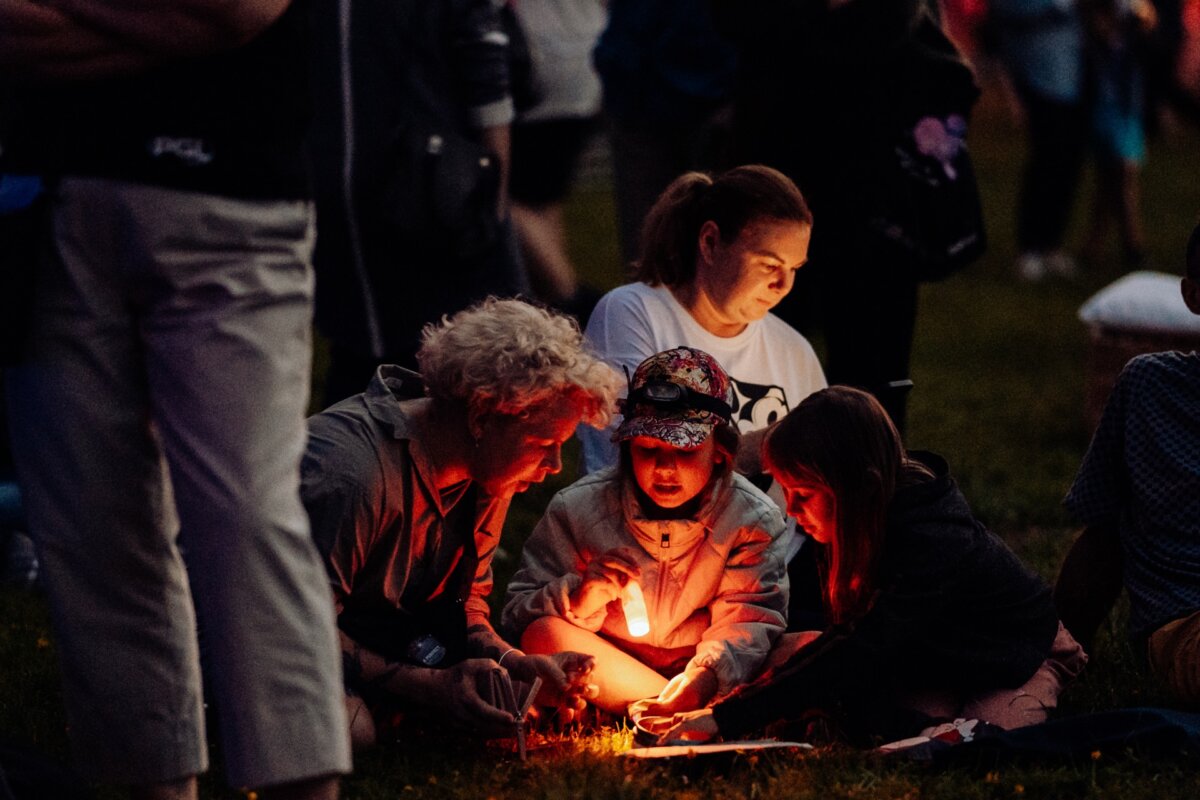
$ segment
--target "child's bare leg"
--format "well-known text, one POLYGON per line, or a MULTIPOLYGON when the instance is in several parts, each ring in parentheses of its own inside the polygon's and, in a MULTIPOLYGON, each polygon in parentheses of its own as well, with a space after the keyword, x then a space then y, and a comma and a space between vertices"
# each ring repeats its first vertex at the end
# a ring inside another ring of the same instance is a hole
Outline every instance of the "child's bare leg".
POLYGON ((630 702, 658 695, 668 682, 665 678, 593 632, 584 630, 563 619, 555 617, 542 617, 531 624, 522 635, 521 646, 527 653, 550 654, 565 651, 579 652, 594 656, 596 661, 591 681, 599 687, 599 694, 593 701, 595 705, 609 712, 623 714, 630 702))

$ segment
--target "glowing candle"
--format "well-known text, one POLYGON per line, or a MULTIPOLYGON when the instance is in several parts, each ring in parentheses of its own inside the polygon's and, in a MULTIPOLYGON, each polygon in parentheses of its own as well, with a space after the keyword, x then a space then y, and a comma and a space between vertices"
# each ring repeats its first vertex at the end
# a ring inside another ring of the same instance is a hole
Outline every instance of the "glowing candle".
POLYGON ((622 599, 622 605, 629 634, 635 638, 645 636, 650 630, 649 621, 643 593, 639 584, 633 580, 629 580, 624 587, 622 599))

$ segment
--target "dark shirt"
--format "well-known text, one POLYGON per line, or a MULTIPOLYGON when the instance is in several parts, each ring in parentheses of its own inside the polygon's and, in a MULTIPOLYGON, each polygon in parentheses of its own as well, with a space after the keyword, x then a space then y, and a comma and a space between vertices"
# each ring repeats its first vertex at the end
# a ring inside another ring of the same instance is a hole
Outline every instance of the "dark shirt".
POLYGON ((1116 523, 1124 553, 1124 579, 1131 601, 1130 633, 1139 642, 1166 623, 1200 609, 1200 353, 1165 352, 1138 356, 1128 363, 1119 377, 1076 477, 1064 501, 1070 512, 1086 525, 1116 523))
POLYGON ((502 642, 491 627, 487 598, 492 588, 491 565, 509 503, 483 495, 477 486, 465 482, 439 491, 432 479, 437 450, 410 421, 402 402, 423 395, 420 376, 396 366, 381 366, 366 392, 343 401, 309 419, 309 441, 301 464, 302 498, 310 517, 314 539, 325 560, 337 608, 339 625, 353 639, 388 657, 397 658, 407 643, 401 639, 427 633, 440 637, 452 630, 417 630, 423 626, 444 627, 446 604, 459 603, 460 630, 464 622, 470 632, 465 641, 442 641, 454 653, 483 655, 485 647, 499 648, 502 642), (478 559, 461 596, 454 576, 462 559, 478 559), (427 616, 436 607, 436 619, 427 616))
POLYGON ((679 128, 699 123, 730 98, 738 58, 734 47, 714 27, 708 0, 610 0, 609 19, 594 52, 594 63, 603 83, 605 109, 611 116, 630 126, 679 128))
POLYGON ((714 707, 714 717, 724 737, 741 735, 778 719, 795 719, 808 709, 858 707, 872 710, 895 703, 901 693, 930 689, 959 692, 965 697, 991 689, 1018 686, 1031 677, 1048 655, 1059 625, 1048 587, 997 537, 976 521, 941 458, 929 453, 909 453, 936 473, 934 478, 898 489, 890 507, 878 578, 879 594, 870 610, 854 624, 832 631, 799 652, 776 674, 752 684, 714 707))
POLYGON ((769 164, 795 180, 820 223, 814 229, 813 245, 820 250, 829 241, 840 252, 846 239, 861 240, 863 227, 879 209, 880 163, 891 164, 898 131, 909 129, 921 116, 967 113, 978 93, 970 69, 954 58, 954 49, 935 24, 918 24, 928 3, 923 0, 856 0, 832 10, 827 0, 713 0, 717 27, 739 47, 733 132, 735 162, 769 164))

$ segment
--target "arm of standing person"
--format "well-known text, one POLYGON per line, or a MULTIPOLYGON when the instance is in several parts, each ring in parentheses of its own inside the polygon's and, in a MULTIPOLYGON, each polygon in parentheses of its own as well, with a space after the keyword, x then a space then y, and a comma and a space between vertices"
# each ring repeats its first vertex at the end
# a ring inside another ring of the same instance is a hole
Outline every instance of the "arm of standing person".
POLYGON ((166 58, 190 57, 245 44, 273 24, 291 4, 292 0, 173 0, 169 3, 158 0, 45 0, 46 4, 82 24, 126 41, 166 58))
POLYGON ((29 0, 0 0, 0 71, 4 82, 29 82, 51 80, 67 80, 133 73, 141 70, 155 62, 151 54, 129 42, 86 26, 58 10, 29 0))
POLYGON ((452 22, 451 45, 455 85, 470 124, 479 134, 480 140, 498 159, 500 186, 497 207, 498 218, 504 219, 507 215, 509 173, 511 160, 511 136, 510 127, 515 115, 510 83, 509 56, 509 40, 502 24, 498 9, 491 0, 452 0, 452 22))
POLYGON ((291 0, 251 0, 228 2, 221 0, 188 0, 176 3, 164 3, 151 0, 50 0, 41 4, 28 0, 0 0, 0 68, 10 73, 9 78, 24 81, 98 78, 140 72, 166 59, 197 55, 242 44, 265 29, 285 10, 291 0))
POLYGON ((509 201, 508 189, 511 166, 511 127, 507 125, 498 125, 482 129, 481 134, 481 143, 494 154, 498 162, 499 184, 497 206, 496 210, 497 218, 503 221, 508 217, 509 211, 508 207, 509 201))

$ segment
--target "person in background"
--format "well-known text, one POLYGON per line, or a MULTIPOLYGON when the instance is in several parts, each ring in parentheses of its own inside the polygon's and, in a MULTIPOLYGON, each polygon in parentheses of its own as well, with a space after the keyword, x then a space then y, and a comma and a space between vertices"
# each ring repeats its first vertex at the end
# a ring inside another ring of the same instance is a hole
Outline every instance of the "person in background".
POLYGON ((594 63, 603 85, 603 105, 612 151, 614 194, 622 264, 630 264, 637 258, 641 231, 652 205, 678 175, 690 170, 719 170, 728 167, 728 107, 736 65, 736 53, 730 43, 714 28, 709 0, 608 0, 609 18, 594 51, 594 63))
MULTIPOLYGON (((906 424, 912 346, 916 328, 920 283, 946 255, 947 242, 931 238, 947 218, 978 200, 967 195, 948 209, 940 205, 916 221, 907 215, 923 209, 923 191, 906 177, 908 168, 920 170, 922 158, 938 152, 936 167, 915 184, 928 187, 932 174, 943 195, 952 189, 946 170, 963 152, 970 111, 979 93, 972 71, 940 29, 932 0, 713 0, 717 28, 737 45, 738 71, 733 93, 733 155, 739 162, 765 164, 785 174, 802 189, 817 221, 808 250, 810 265, 796 277, 797 287, 773 312, 802 333, 821 332, 824 343, 823 363, 828 381, 857 386, 875 394, 903 434, 906 424)), ((972 253, 982 243, 978 230, 952 244, 972 253)))
MULTIPOLYGON (((1064 502, 1068 510, 1086 526, 1064 560, 1055 589, 1055 599, 1067 629, 1090 649, 1096 631, 1124 586, 1130 598, 1129 633, 1137 649, 1146 654, 1150 671, 1181 705, 1200 706, 1200 426, 1200 353, 1164 352, 1137 356, 1126 365, 1110 395, 1100 423, 1064 502)), ((1200 224, 1191 233, 1186 250, 1186 270, 1180 286, 1185 303, 1193 313, 1200 315, 1200 224)))
POLYGON ((519 111, 512 130, 511 212, 533 290, 541 299, 576 316, 584 324, 599 294, 593 287, 581 285, 568 252, 563 211, 582 151, 594 137, 599 117, 601 94, 600 82, 591 64, 591 53, 607 19, 604 0, 522 0, 512 5, 528 42, 531 58, 534 107, 519 111))
MULTIPOLYGON (((713 176, 692 172, 678 177, 660 196, 646 220, 636 274, 638 281, 613 289, 600 300, 587 326, 586 337, 599 354, 616 367, 630 370, 655 353, 684 344, 711 354, 731 377, 734 393, 733 422, 745 438, 739 472, 758 475, 757 447, 767 426, 779 419, 808 394, 826 385, 821 366, 808 340, 769 312, 790 292, 797 272, 806 262, 813 220, 803 197, 789 178, 767 167, 750 164, 713 176)), ((618 454, 610 431, 584 431, 580 430, 585 473, 615 464, 618 454)))
POLYGON ((1141 212, 1140 172, 1146 153, 1147 90, 1145 57, 1150 36, 1158 24, 1156 8, 1147 0, 1085 0, 1082 7, 1088 33, 1086 51, 1088 61, 1091 135, 1096 155, 1097 183, 1084 250, 1089 264, 1103 260, 1103 248, 1111 223, 1115 223, 1124 265, 1128 271, 1144 267, 1147 258, 1141 212))
POLYGON ((302 493, 333 589, 346 678, 345 695, 354 743, 361 747, 377 740, 376 719, 396 712, 436 712, 438 720, 479 733, 511 733, 514 717, 480 695, 479 682, 499 667, 525 682, 544 680, 543 704, 580 705, 592 659, 576 653, 528 654, 502 640, 491 625, 487 599, 492 587, 492 565, 511 498, 561 469, 561 447, 580 422, 605 425, 613 409, 620 378, 606 365, 586 351, 577 325, 571 319, 519 301, 491 299, 426 328, 417 356, 421 375, 390 364, 381 366, 365 392, 340 402, 310 419, 308 446, 302 462, 302 493))
POLYGON ((621 443, 620 465, 590 475, 558 493, 523 549, 520 567, 509 585, 503 621, 529 652, 581 651, 597 659, 592 679, 599 691, 593 702, 607 711, 623 715, 632 702, 645 701, 639 711, 656 717, 698 708, 753 678, 785 627, 788 592, 785 558, 789 541, 777 506, 733 469, 739 434, 732 422, 732 383, 715 358, 695 348, 679 347, 650 356, 634 371, 617 437, 621 443), (632 583, 645 602, 640 621, 626 601, 632 583))
POLYGON ((350 760, 331 598, 298 492, 311 361, 312 217, 303 147, 308 105, 306 38, 309 8, 304 0, 193 0, 181 4, 131 0, 3 0, 0 4, 0 79, 12 92, 0 173, 42 176, 47 186, 36 279, 28 343, 5 378, 14 455, 26 514, 42 566, 60 662, 70 739, 81 771, 93 781, 127 787, 138 798, 195 798, 198 774, 208 768, 205 701, 220 724, 221 755, 230 785, 255 788, 260 797, 335 797, 350 760), (198 627, 203 631, 206 693, 202 688, 198 627))
POLYGON ((662 738, 737 738, 777 720, 796 720, 814 709, 826 714, 852 740, 907 738, 925 726, 960 718, 974 718, 1007 729, 1043 722, 1066 683, 1083 668, 1087 656, 1059 622, 1048 587, 976 519, 949 474, 945 460, 931 453, 905 451, 894 425, 874 396, 850 387, 834 386, 811 395, 769 432, 763 449, 766 466, 786 490, 788 511, 821 548, 823 595, 831 627, 811 640, 772 673, 709 709, 677 715, 662 738))
POLYGON ((989 10, 999 38, 1000 54, 1024 111, 1027 131, 1028 153, 1016 207, 1018 257, 1014 267, 1018 280, 1035 283, 1050 277, 1073 277, 1078 270, 1073 258, 1065 251, 1065 241, 1087 153, 1088 127, 1085 68, 1085 34, 1083 20, 1077 0, 992 0, 989 10))
POLYGON ((315 321, 330 344, 324 399, 326 406, 359 392, 382 362, 413 368, 423 326, 493 295, 510 297, 528 289, 509 218, 507 192, 510 160, 510 126, 515 114, 510 77, 510 38, 494 0, 398 0, 394 2, 351 2, 347 0, 314 0, 313 53, 315 119, 310 143, 318 217, 315 263, 317 274, 315 321))

